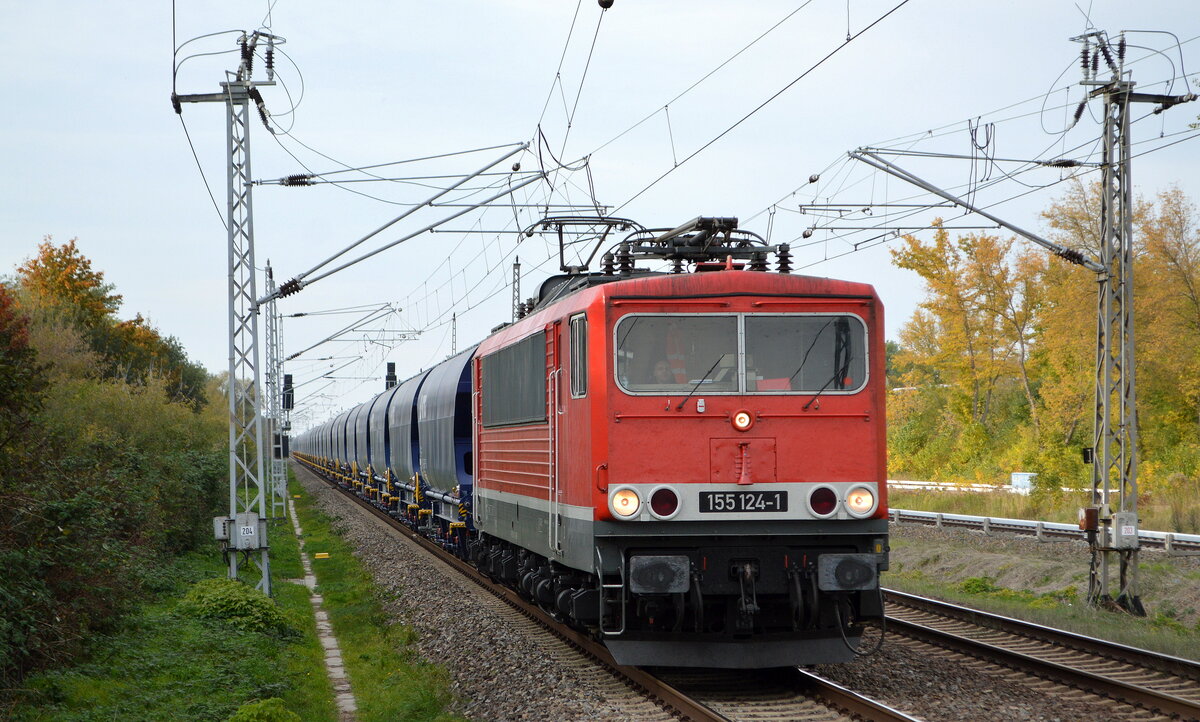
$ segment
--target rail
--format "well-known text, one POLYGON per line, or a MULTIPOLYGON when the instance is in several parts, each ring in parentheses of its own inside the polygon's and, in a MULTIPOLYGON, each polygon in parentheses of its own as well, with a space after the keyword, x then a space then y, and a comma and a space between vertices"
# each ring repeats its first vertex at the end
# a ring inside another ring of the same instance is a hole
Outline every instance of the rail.
MULTIPOLYGON (((1035 536, 1042 541, 1055 541, 1086 540, 1086 533, 1073 524, 995 517, 987 517, 935 512, 918 511, 892 508, 889 512, 891 524, 900 525, 909 523, 948 528, 962 528, 982 531, 986 534, 998 531, 1035 536)), ((1163 549, 1169 553, 1190 555, 1200 551, 1200 535, 1138 529, 1138 537, 1142 546, 1163 549)))
POLYGON ((1183 720, 1200 720, 1200 662, 1152 652, 939 601, 885 589, 889 630, 938 646, 1136 706, 1183 720))
MULTIPOLYGON (((715 702, 694 690, 684 691, 662 678, 663 668, 651 669, 618 665, 600 641, 560 623, 535 604, 524 599, 514 590, 494 583, 477 569, 392 517, 362 497, 325 477, 321 470, 301 459, 298 466, 342 493, 345 498, 379 519, 393 531, 473 581, 546 629, 600 663, 632 688, 640 690, 673 715, 692 722, 729 722, 730 718, 711 706, 715 702)), ((797 690, 806 690, 813 702, 859 719, 878 720, 882 722, 918 722, 917 719, 805 670, 792 668, 774 671, 789 675, 788 694, 780 697, 781 715, 757 719, 792 720, 802 718, 787 703, 797 690)), ((758 669, 750 676, 761 677, 768 672, 758 669)), ((746 670, 718 670, 735 674, 746 670)), ((741 718, 741 714, 735 711, 732 717, 741 718)))

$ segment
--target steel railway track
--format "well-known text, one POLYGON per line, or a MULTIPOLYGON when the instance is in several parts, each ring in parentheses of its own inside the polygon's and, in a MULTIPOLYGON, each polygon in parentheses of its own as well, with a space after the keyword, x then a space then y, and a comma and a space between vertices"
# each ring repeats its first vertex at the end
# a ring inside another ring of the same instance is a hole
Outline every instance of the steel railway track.
POLYGON ((355 494, 326 479, 303 463, 298 463, 298 467, 343 493, 347 498, 386 523, 399 534, 503 600, 553 634, 566 641, 607 668, 612 673, 680 718, 700 722, 727 722, 734 719, 775 720, 831 720, 854 719, 905 722, 916 722, 914 718, 806 671, 798 669, 772 670, 767 673, 713 670, 646 669, 618 665, 604 646, 589 636, 561 624, 539 607, 508 588, 497 584, 473 567, 355 494))
POLYGON ((1131 705, 1182 720, 1200 720, 1200 662, 1155 653, 939 601, 887 590, 887 622, 889 631, 1131 705))

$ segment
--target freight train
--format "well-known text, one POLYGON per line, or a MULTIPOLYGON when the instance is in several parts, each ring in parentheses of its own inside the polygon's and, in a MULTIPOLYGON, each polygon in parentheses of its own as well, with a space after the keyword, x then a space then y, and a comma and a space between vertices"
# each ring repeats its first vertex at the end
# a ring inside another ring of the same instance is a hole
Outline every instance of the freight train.
POLYGON ((865 623, 884 614, 879 579, 888 559, 885 454, 885 365, 883 308, 871 285, 792 274, 789 249, 737 228, 736 218, 698 218, 675 229, 647 229, 623 218, 546 218, 539 228, 560 234, 596 229, 597 246, 624 230, 595 271, 568 265, 487 339, 295 438, 293 457, 431 537, 496 580, 512 586, 557 618, 600 637, 621 664, 750 668, 847 661, 857 654, 865 623))

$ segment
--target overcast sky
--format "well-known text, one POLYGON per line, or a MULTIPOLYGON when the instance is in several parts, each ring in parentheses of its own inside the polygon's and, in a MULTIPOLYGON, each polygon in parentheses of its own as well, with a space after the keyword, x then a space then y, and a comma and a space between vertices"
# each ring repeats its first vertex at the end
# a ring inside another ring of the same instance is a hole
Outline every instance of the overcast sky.
MULTIPOLYGON (((487 150, 370 170, 387 182, 349 171, 323 177, 347 183, 293 189, 267 183, 254 188, 256 259, 283 280, 308 269, 452 182, 445 177, 479 170, 509 151, 495 146, 527 142, 534 145, 442 200, 478 201, 544 167, 553 173, 487 212, 473 212, 442 226, 451 232, 423 235, 314 285, 280 303, 285 315, 388 303, 399 310, 369 328, 419 332, 419 339, 395 346, 379 331, 309 350, 288 367, 300 383, 353 363, 298 391, 302 426, 382 390, 383 361, 396 361, 403 379, 451 352, 451 314, 457 314, 457 349, 476 342, 511 315, 511 263, 520 256, 525 298, 558 266, 553 240, 514 234, 541 216, 545 204, 598 204, 649 227, 672 227, 698 215, 738 216, 743 227, 793 245, 801 272, 874 283, 888 310, 888 338, 895 338, 922 295, 920 279, 892 267, 884 230, 923 226, 939 214, 953 227, 987 223, 952 209, 889 211, 887 203, 927 203, 931 198, 846 158, 846 151, 862 146, 1007 159, 1096 159, 1102 106, 1093 100, 1077 124, 1071 118, 1084 93, 1076 36, 1091 29, 1172 31, 1128 34, 1127 71, 1145 92, 1183 94, 1200 88, 1200 16, 1191 2, 858 0, 724 2, 619 0, 604 14, 594 0, 524 0, 321 3, 297 0, 178 3, 121 2, 2 2, 3 111, 0 270, 9 274, 47 234, 62 243, 72 237, 125 298, 122 317, 143 313, 213 372, 227 368, 225 110, 220 104, 185 105, 183 114, 203 175, 171 104, 173 47, 207 33, 262 28, 287 39, 276 62, 279 85, 262 88, 275 136, 255 118, 251 130, 253 179, 268 181, 295 173, 331 171, 491 147, 487 150), (842 219, 814 214, 811 203, 847 209, 842 219)), ((1016 163, 892 156, 897 162, 1028 230, 1046 232, 1038 213, 1066 190, 1071 172, 1016 163)), ((1153 116, 1151 106, 1135 107, 1133 182, 1147 197, 1175 184, 1200 200, 1195 123, 1200 102, 1153 116)), ((216 92, 235 62, 233 33, 186 43, 175 58, 179 94, 216 92)), ((298 352, 356 318, 351 314, 284 319, 286 353, 298 352)), ((425 208, 359 247, 369 251, 462 209, 425 208)))

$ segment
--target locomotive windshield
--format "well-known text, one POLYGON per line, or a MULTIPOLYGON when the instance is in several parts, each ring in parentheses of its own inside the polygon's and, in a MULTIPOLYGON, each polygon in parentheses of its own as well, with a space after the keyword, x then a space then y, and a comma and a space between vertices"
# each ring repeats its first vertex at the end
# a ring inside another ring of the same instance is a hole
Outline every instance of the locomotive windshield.
POLYGON ((777 394, 798 393, 848 393, 858 391, 866 384, 866 327, 856 315, 800 315, 734 314, 722 315, 635 315, 626 316, 616 326, 615 344, 617 381, 624 390, 634 394, 715 393, 777 394))
POLYGON ((736 316, 707 316, 690 314, 673 316, 635 315, 621 320, 616 331, 617 376, 622 386, 633 392, 668 393, 684 392, 701 383, 705 391, 737 391, 738 321, 736 316))

